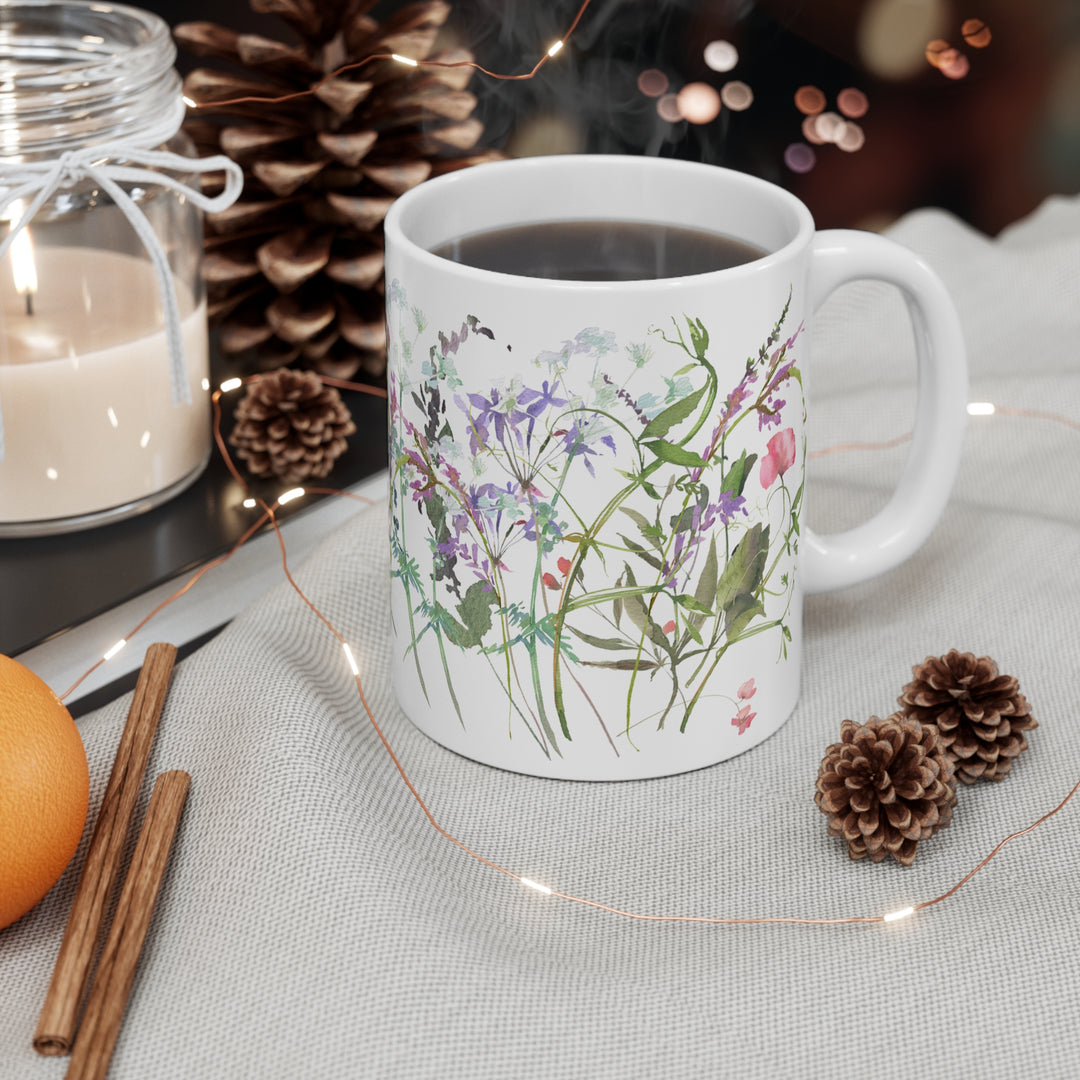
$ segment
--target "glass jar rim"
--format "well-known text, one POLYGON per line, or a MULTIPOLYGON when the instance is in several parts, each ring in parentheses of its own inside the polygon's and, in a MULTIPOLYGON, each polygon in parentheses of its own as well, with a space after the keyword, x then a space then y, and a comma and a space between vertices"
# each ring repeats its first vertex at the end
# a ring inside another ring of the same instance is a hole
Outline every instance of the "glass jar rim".
POLYGON ((0 158, 41 156, 96 143, 123 141, 143 146, 140 135, 161 129, 162 117, 174 113, 179 127, 180 79, 173 66, 177 51, 167 24, 157 15, 134 7, 90 0, 8 0, 0 5, 0 158))

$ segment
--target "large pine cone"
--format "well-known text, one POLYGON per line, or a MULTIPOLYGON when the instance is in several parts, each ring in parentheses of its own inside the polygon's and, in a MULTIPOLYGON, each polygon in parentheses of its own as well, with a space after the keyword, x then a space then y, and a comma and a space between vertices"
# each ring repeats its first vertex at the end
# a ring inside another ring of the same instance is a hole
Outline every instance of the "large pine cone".
POLYGON ((851 859, 860 860, 867 856, 876 863, 890 856, 905 866, 912 864, 919 843, 950 824, 956 797, 953 769, 935 727, 895 714, 883 720, 872 716, 864 726, 845 719, 841 729, 841 741, 829 747, 820 765, 814 801, 829 818, 829 834, 845 838, 851 859))
POLYGON ((208 218, 205 265, 211 323, 220 327, 220 347, 226 355, 248 360, 244 367, 264 370, 299 364, 345 379, 360 371, 377 380, 385 370, 382 222, 395 197, 433 175, 500 156, 492 152, 468 155, 482 133, 482 123, 472 115, 477 99, 465 89, 473 72, 470 67, 416 68, 391 60, 377 60, 327 81, 312 94, 277 103, 214 104, 240 96, 275 97, 308 90, 334 70, 370 55, 396 53, 420 60, 469 61, 472 54, 451 46, 431 55, 452 6, 444 0, 429 0, 404 7, 381 24, 366 13, 376 0, 249 0, 255 12, 280 16, 291 26, 298 43, 290 44, 204 22, 182 23, 174 31, 179 44, 198 54, 231 62, 232 69, 198 69, 185 78, 184 92, 199 108, 184 127, 202 153, 225 153, 243 167, 245 192, 234 206, 208 218))
POLYGON ((357 431, 348 409, 336 389, 324 386, 317 374, 283 369, 262 375, 248 384, 244 398, 236 405, 234 426, 228 440, 254 477, 274 476, 287 483, 299 483, 312 477, 327 477, 336 459, 348 448, 346 438, 357 431))
POLYGON ((1015 677, 1000 675, 996 662, 989 657, 976 657, 971 653, 962 653, 954 649, 942 657, 930 657, 913 669, 913 680, 905 686, 898 700, 904 715, 938 726, 942 741, 955 765, 958 779, 968 785, 982 779, 1000 781, 1010 772, 1013 760, 1029 745, 1023 733, 1038 726, 1015 677))

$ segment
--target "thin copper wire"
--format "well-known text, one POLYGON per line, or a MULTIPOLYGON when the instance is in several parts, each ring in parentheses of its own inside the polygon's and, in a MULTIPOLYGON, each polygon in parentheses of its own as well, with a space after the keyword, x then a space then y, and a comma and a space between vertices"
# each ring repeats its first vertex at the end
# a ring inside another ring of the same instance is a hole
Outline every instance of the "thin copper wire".
POLYGON ((813 460, 841 452, 875 450, 883 450, 897 447, 911 440, 913 434, 908 432, 890 440, 879 442, 852 442, 840 443, 808 453, 808 459, 813 460))
POLYGON ((1080 433, 1080 423, 1056 413, 1046 411, 1012 407, 1008 406, 995 406, 995 414, 1034 419, 1041 419, 1064 424, 1080 433))
POLYGON ((948 891, 933 899, 913 906, 916 911, 932 906, 950 897, 956 892, 1004 848, 1009 842, 1018 837, 1028 834, 1052 816, 1057 813, 1070 801, 1080 788, 1079 780, 1059 804, 1030 825, 1003 838, 986 857, 948 891))
MULTIPOLYGON (((257 531, 261 528, 267 519, 268 514, 264 514, 247 529, 226 553, 212 560, 200 568, 183 586, 160 603, 138 622, 123 638, 125 642, 129 640, 163 609, 186 593, 210 570, 228 561, 237 550, 257 531)), ((107 660, 103 656, 79 677, 59 698, 64 701, 90 675, 107 660)))
MULTIPOLYGON (((806 918, 791 916, 735 917, 643 913, 620 908, 573 894, 551 889, 550 896, 615 915, 640 921, 740 925, 767 924, 834 925, 887 922, 885 915, 826 918, 806 918)), ((264 522, 269 521, 277 537, 285 577, 300 599, 344 647, 347 641, 297 584, 288 567, 286 546, 273 508, 262 500, 256 500, 264 509, 263 515, 228 552, 199 570, 184 586, 149 613, 132 631, 129 638, 166 606, 187 592, 207 570, 228 560, 264 522)), ((523 876, 477 853, 438 822, 406 772, 379 724, 365 695, 360 675, 355 675, 354 680, 366 716, 403 782, 431 826, 441 835, 475 860, 523 884, 528 884, 523 876)), ((1079 779, 1061 802, 1030 825, 1005 837, 983 859, 948 890, 933 898, 910 906, 913 913, 931 907, 953 896, 981 870, 1010 842, 1033 831, 1065 807, 1080 789, 1079 779)), ((212 394, 214 439, 229 471, 248 490, 247 484, 233 462, 221 433, 220 391, 212 394)), ((997 413, 1051 420, 1080 431, 1080 424, 1056 413, 996 407, 997 413)), ((842 444, 817 452, 823 454, 838 452, 840 448, 886 449, 906 440, 910 435, 880 443, 842 444)), ((379 394, 377 388, 324 377, 324 381, 341 388, 379 394)), ((350 493, 330 488, 306 489, 305 491, 342 495, 350 493)), ((104 661, 100 659, 62 697, 68 696, 74 688, 104 661)), ((245 383, 260 377, 256 375, 244 379, 245 383)))
MULTIPOLYGON (((314 95, 321 87, 344 73, 356 70, 376 61, 385 60, 400 62, 394 53, 370 54, 360 60, 346 64, 334 70, 306 89, 277 96, 248 95, 235 98, 194 103, 195 108, 218 108, 247 103, 277 104, 314 95)), ((515 75, 494 72, 473 61, 454 61, 414 60, 407 66, 452 68, 468 67, 499 81, 525 81, 534 78, 540 70, 554 55, 546 51, 529 72, 515 75)), ((570 26, 558 40, 563 47, 577 27, 591 0, 584 0, 570 26)))

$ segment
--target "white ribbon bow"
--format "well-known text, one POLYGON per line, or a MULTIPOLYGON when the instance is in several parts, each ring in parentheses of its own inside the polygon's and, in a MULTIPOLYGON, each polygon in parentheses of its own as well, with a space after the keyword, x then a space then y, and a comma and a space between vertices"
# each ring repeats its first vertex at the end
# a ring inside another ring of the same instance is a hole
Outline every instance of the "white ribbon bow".
MULTIPOLYGON (((173 405, 190 404, 191 398, 181 335, 179 306, 168 259, 146 215, 120 184, 156 185, 177 192, 206 213, 220 212, 234 203, 243 188, 242 168, 222 154, 196 160, 166 151, 148 150, 118 142, 65 151, 55 161, 0 163, 0 184, 9 185, 0 198, 0 216, 15 200, 30 199, 28 207, 0 244, 1 262, 19 232, 24 229, 56 191, 73 186, 86 177, 96 182, 113 200, 131 224, 147 252, 157 274, 163 307, 173 405), (224 190, 212 199, 161 170, 183 173, 225 171, 226 179, 224 190), (109 159, 118 159, 135 164, 112 164, 109 159)), ((3 418, 0 410, 0 463, 4 460, 3 418)))

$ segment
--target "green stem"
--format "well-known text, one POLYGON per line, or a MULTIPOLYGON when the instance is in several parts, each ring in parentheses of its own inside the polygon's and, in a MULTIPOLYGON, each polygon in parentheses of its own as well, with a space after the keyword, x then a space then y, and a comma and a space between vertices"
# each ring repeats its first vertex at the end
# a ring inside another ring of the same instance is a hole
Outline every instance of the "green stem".
MULTIPOLYGON (((434 628, 437 641, 445 679, 448 690, 461 726, 465 729, 465 724, 457 697, 454 690, 444 646, 442 634, 438 628, 434 628)), ((423 682, 421 677, 421 685, 423 689, 423 682)))

